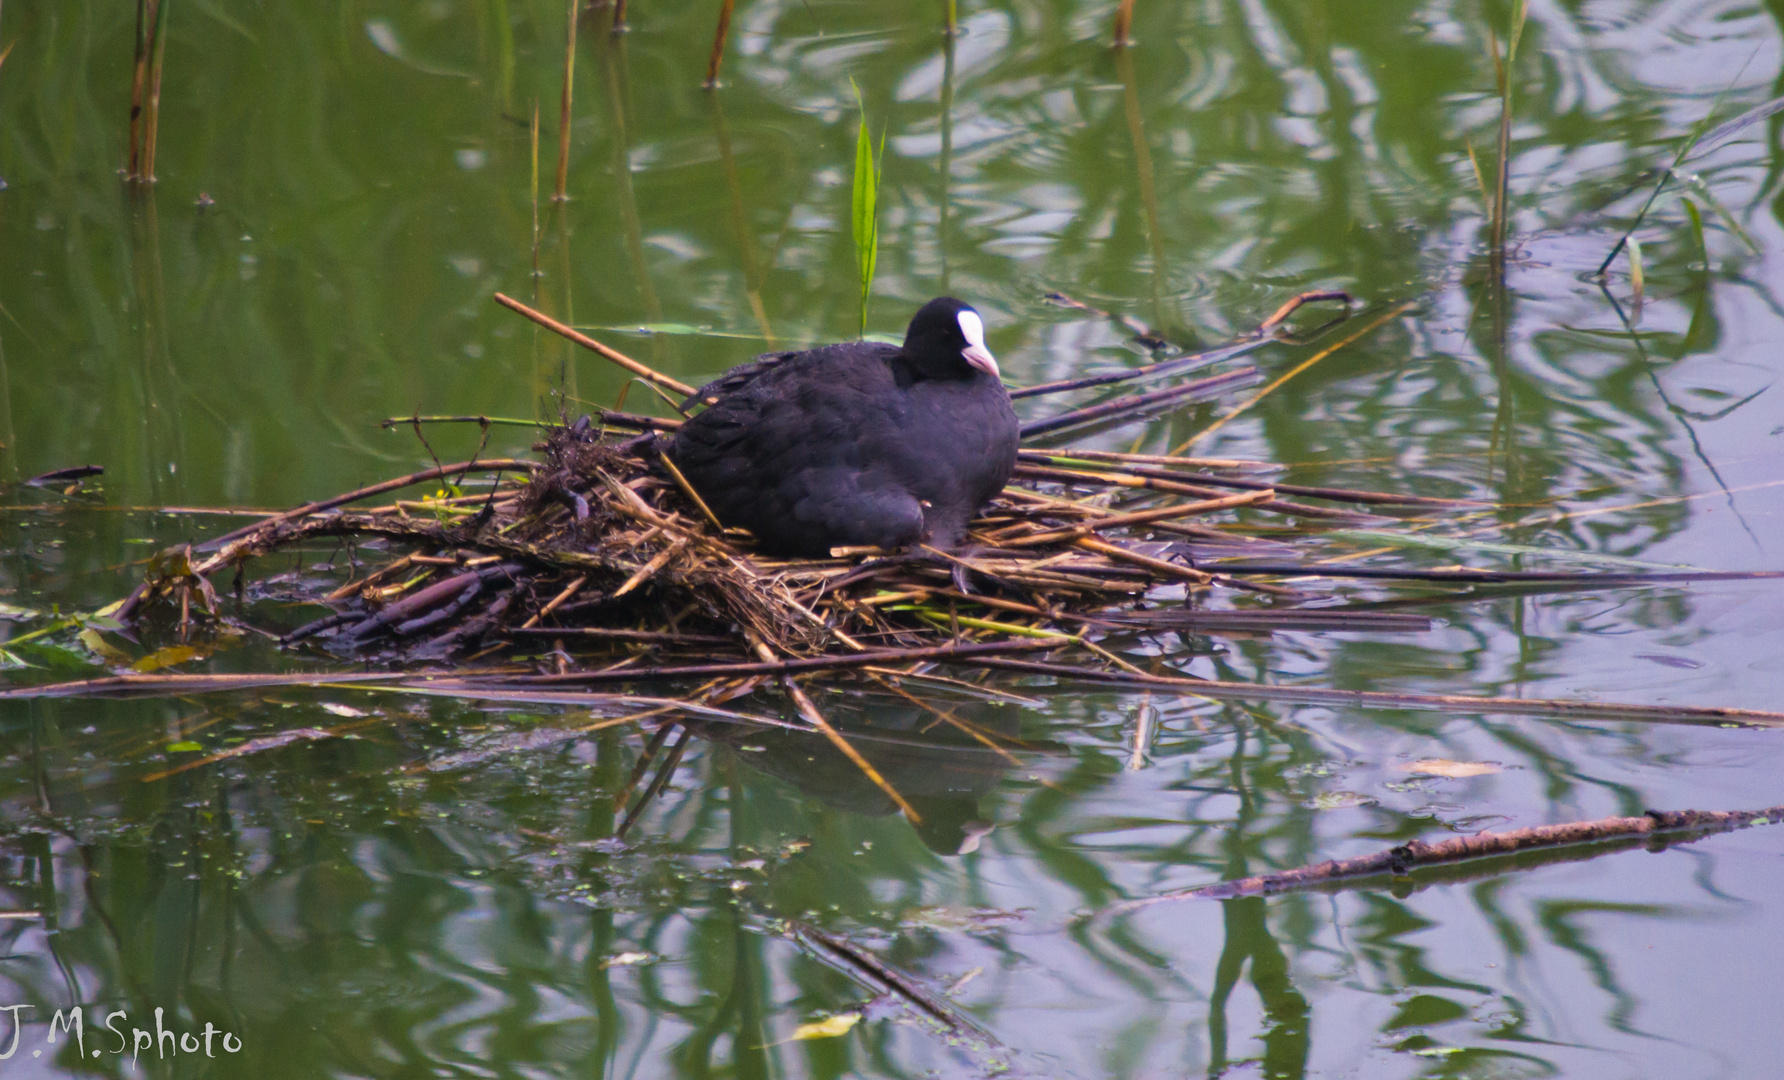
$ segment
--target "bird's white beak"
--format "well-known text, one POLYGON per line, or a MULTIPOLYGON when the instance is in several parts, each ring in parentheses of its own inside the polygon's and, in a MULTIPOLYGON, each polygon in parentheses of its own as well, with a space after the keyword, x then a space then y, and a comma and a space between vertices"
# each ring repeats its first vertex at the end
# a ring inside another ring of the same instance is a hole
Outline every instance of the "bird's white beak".
POLYGON ((994 357, 987 347, 981 343, 968 346, 962 353, 963 358, 974 367, 1001 381, 1000 371, 994 357))
POLYGON ((961 354, 970 365, 1001 381, 1000 373, 994 357, 985 344, 983 323, 978 314, 969 308, 960 311, 957 317, 962 333, 968 344, 961 354))

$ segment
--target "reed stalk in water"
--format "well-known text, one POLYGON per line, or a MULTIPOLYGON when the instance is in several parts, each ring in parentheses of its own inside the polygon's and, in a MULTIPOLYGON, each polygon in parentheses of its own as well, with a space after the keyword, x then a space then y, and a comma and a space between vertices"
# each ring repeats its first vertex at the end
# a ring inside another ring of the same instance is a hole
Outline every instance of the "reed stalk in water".
POLYGON ((1134 0, 1121 0, 1115 15, 1113 34, 1113 43, 1117 48, 1132 45, 1131 30, 1134 0))
POLYGON ((154 164, 162 65, 165 49, 164 30, 166 17, 164 0, 138 0, 130 114, 129 155, 125 172, 125 180, 140 183, 154 183, 154 164))
POLYGON ((577 34, 577 14, 580 0, 568 0, 568 21, 563 83, 560 106, 559 145, 554 201, 562 202, 567 199, 567 175, 570 147, 573 79, 577 34))
POLYGON ((734 9, 734 0, 721 0, 720 11, 706 76, 703 86, 707 89, 713 89, 719 86, 719 77, 723 54, 734 9))

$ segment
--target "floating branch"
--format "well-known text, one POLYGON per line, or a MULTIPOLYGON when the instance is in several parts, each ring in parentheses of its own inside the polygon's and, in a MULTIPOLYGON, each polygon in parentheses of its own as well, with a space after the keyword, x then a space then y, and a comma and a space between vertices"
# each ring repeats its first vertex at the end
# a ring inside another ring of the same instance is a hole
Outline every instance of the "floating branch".
POLYGON ((1194 899, 1222 900, 1245 896, 1262 896, 1386 876, 1405 877, 1416 869, 1576 845, 1647 839, 1672 834, 1691 834, 1684 839, 1694 840, 1711 834, 1784 821, 1784 805, 1759 811, 1741 812, 1649 810, 1641 817, 1616 817, 1454 837, 1433 844, 1418 840, 1374 854, 1210 885, 1113 905, 1101 914, 1117 916, 1161 904, 1194 899))
POLYGON ((1784 728, 1784 712, 1710 706, 1648 705, 1566 699, 1543 699, 1458 695, 1438 695, 1289 686, 1110 671, 1052 663, 985 656, 977 661, 976 666, 1094 682, 1175 688, 1189 694, 1220 700, 1269 700, 1360 708, 1433 709, 1460 712, 1569 717, 1581 719, 1621 720, 1784 728))
POLYGON ((1210 399, 1230 390, 1248 386, 1260 381, 1262 377, 1255 369, 1245 368, 1177 386, 1078 409, 1023 425, 1020 434, 1026 439, 1092 423, 1136 418, 1181 405, 1210 399))

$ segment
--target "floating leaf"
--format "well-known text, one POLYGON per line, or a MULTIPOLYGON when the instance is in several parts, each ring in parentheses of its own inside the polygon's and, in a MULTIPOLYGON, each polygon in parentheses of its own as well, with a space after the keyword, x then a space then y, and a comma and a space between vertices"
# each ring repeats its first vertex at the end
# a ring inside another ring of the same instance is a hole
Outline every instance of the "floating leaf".
POLYGON ((1694 202, 1688 198, 1682 198, 1682 202, 1692 226, 1693 238, 1701 255, 1706 269, 1709 265, 1709 256, 1703 221, 1701 213, 1694 202))
POLYGON ((187 645, 171 645, 163 648, 137 661, 131 665, 132 670, 141 673, 147 673, 182 664, 208 655, 207 650, 187 645))
POLYGON ((179 752, 202 752, 203 747, 199 742, 187 740, 171 744, 166 748, 168 752, 172 753, 179 752))
POLYGON ((115 665, 128 666, 134 663, 134 658, 107 642, 99 631, 89 628, 81 631, 78 636, 79 640, 93 653, 106 663, 115 665))
POLYGON ((346 705, 330 702, 323 703, 322 707, 325 711, 338 716, 350 718, 358 718, 370 715, 367 711, 346 705))
POLYGON ((1311 809, 1318 810, 1332 810, 1374 805, 1378 802, 1375 798, 1360 793, 1347 791, 1320 792, 1320 794, 1302 804, 1311 809))
POLYGON ((1488 762, 1461 762, 1444 759, 1426 759, 1402 764, 1395 766, 1403 772, 1452 778, 1461 778, 1493 774, 1502 771, 1502 766, 1488 762))
POLYGON ((33 609, 5 603, 0 603, 0 620, 13 621, 26 621, 40 617, 44 613, 33 609))
POLYGON ((791 1037, 792 1040, 808 1040, 837 1037, 846 1034, 863 1019, 861 1013, 851 1012, 836 1015, 823 1020, 799 1025, 791 1037))

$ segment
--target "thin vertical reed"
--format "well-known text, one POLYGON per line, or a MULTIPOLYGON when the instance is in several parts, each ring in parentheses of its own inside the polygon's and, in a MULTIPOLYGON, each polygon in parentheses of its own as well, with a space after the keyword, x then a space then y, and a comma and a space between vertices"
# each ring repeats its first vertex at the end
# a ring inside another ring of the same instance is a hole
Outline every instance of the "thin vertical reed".
POLYGON ((1507 197, 1509 189, 1509 147, 1512 104, 1509 72, 1505 66, 1500 68, 1499 77, 1502 108, 1497 137, 1497 159, 1492 206, 1492 246, 1496 257, 1503 259, 1508 217, 1507 197))
MULTIPOLYGON (((610 37, 603 52, 605 77, 612 133, 614 193, 618 201, 632 277, 649 322, 661 321, 663 316, 660 300, 654 288, 644 250, 642 225, 629 158, 631 147, 627 93, 626 44, 624 37, 610 37)), ((650 341, 653 357, 661 359, 667 338, 663 335, 651 335, 650 341)))
POLYGON ((167 0, 156 0, 154 27, 152 33, 154 51, 150 66, 142 181, 156 183, 155 164, 158 131, 159 106, 166 40, 165 28, 167 0))
POLYGON ((134 179, 137 174, 140 156, 140 122, 146 85, 146 71, 147 57, 145 31, 147 0, 137 0, 134 58, 129 118, 129 147, 125 175, 127 180, 134 179))
MULTIPOLYGON (((950 194, 952 143, 952 129, 951 114, 954 95, 955 57, 955 36, 951 25, 949 34, 944 43, 944 66, 941 96, 941 146, 939 168, 941 184, 937 241, 941 263, 941 284, 943 294, 949 293, 950 269, 948 258, 948 240, 950 217, 950 194)), ((950 0, 950 13, 953 5, 950 0)))
POLYGON ((1508 224, 1509 150, 1513 97, 1512 73, 1518 46, 1527 17, 1527 0, 1519 0, 1513 12, 1504 60, 1500 60, 1496 36, 1488 28, 1502 106, 1498 135, 1498 157, 1492 220, 1494 253, 1502 260, 1508 224))
POLYGON ((719 86, 719 77, 723 55, 734 8, 734 0, 721 0, 720 12, 704 85, 705 89, 713 89, 719 86))
POLYGON ((126 180, 137 181, 143 178, 143 157, 146 128, 146 97, 149 81, 149 69, 154 50, 154 29, 158 21, 160 0, 137 0, 137 12, 130 114, 130 132, 129 153, 125 175, 126 180))
POLYGON ((1121 0, 1115 15, 1113 33, 1113 45, 1117 47, 1125 47, 1132 44, 1131 29, 1134 0, 1121 0))
POLYGON ((1528 14, 1527 0, 1517 0, 1513 10, 1504 57, 1501 59, 1497 36, 1488 25, 1489 42, 1502 107, 1498 129, 1496 174, 1491 202, 1492 241, 1489 256, 1489 276, 1488 289, 1495 340, 1501 361, 1508 333, 1509 299, 1505 286, 1506 272, 1506 244, 1509 222, 1510 131, 1513 111, 1513 73, 1516 54, 1528 14))
POLYGON ((1124 87, 1124 109, 1134 153, 1135 169, 1148 235, 1149 247, 1153 262, 1151 279, 1154 325, 1163 325, 1162 284, 1168 272, 1161 226, 1154 165, 1146 136, 1132 53, 1124 49, 1116 57, 1117 69, 1124 87))
POLYGON ((627 0, 615 0, 613 10, 612 33, 624 33, 628 28, 626 21, 627 11, 627 0))
POLYGON ((516 69, 515 40, 507 0, 491 0, 491 5, 487 12, 495 33, 503 113, 513 113, 513 93, 516 69))
POLYGON ((945 33, 951 38, 957 35, 958 16, 957 9, 957 0, 946 0, 945 7, 945 33))
POLYGON ((531 236, 532 270, 535 281, 540 275, 539 166, 540 111, 538 100, 534 99, 530 127, 532 232, 531 236))
POLYGON ((560 107, 560 135, 554 201, 561 202, 567 199, 567 175, 571 134, 572 89, 577 36, 577 17, 580 0, 568 0, 568 20, 563 84, 560 107))
POLYGON ((763 337, 773 344, 774 338, 762 297, 763 271, 745 209, 742 188, 734 157, 721 96, 714 95, 708 98, 711 105, 721 164, 729 195, 732 224, 737 237, 746 295, 763 337))

